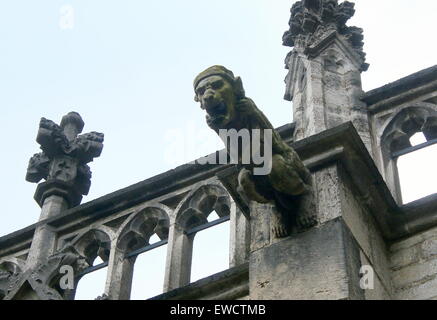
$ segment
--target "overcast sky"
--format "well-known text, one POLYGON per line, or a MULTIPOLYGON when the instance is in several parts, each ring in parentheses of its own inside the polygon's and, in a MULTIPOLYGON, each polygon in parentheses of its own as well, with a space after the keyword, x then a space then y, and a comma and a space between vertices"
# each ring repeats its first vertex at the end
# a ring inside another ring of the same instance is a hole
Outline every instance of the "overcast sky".
MULTIPOLYGON (((294 0, 220 0, 151 1, 129 0, 125 1, 95 0, 47 1, 15 0, 0 2, 0 100, 2 123, 0 127, 2 176, 0 187, 2 206, 0 235, 4 235, 36 222, 41 210, 32 198, 37 185, 24 181, 29 158, 40 149, 35 140, 40 118, 45 117, 59 123, 62 116, 70 111, 78 111, 86 122, 84 132, 97 131, 105 133, 105 145, 102 155, 91 164, 93 174, 91 190, 86 202, 135 183, 221 148, 218 138, 206 125, 203 112, 193 98, 192 82, 197 73, 214 64, 222 64, 241 76, 247 93, 276 126, 292 122, 292 103, 283 100, 285 70, 283 61, 290 48, 281 46, 282 33, 288 29, 289 12, 294 0), (72 9, 75 17, 65 20, 66 13, 72 9)), ((436 60, 437 0, 356 0, 356 14, 348 24, 364 28, 365 50, 370 68, 363 76, 363 88, 367 91, 436 64, 436 60)), ((435 185, 428 173, 428 183, 435 185)))

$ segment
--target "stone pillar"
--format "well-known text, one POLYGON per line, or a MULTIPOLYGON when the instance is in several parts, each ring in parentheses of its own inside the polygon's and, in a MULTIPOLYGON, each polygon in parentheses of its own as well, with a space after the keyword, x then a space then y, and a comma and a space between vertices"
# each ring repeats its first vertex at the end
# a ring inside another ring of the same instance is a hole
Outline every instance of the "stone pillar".
POLYGON ((353 123, 369 151, 371 151, 369 122, 365 103, 359 100, 363 93, 361 85, 361 72, 367 70, 368 66, 365 62, 365 54, 363 50, 363 41, 362 29, 346 26, 347 20, 352 17, 355 11, 353 3, 345 2, 339 5, 335 1, 323 0, 321 1, 299 1, 294 4, 291 10, 290 30, 285 33, 283 39, 283 44, 294 48, 288 55, 286 59, 286 67, 289 71, 286 80, 286 90, 285 99, 293 102, 293 119, 296 124, 295 140, 299 140, 349 121, 353 123))
POLYGON ((174 223, 170 226, 169 233, 166 266, 164 284, 164 292, 166 292, 181 287, 190 283, 191 269, 194 234, 188 236, 183 229, 176 223, 174 223))
MULTIPOLYGON (((38 225, 35 231, 31 246, 27 260, 27 267, 33 267, 54 253, 56 240, 56 234, 50 226, 46 224, 38 225)), ((53 194, 45 199, 41 211, 40 222, 63 211, 68 208, 68 202, 63 198, 53 194)))
POLYGON ((136 257, 125 258, 126 250, 121 250, 117 248, 115 242, 111 249, 111 253, 109 259, 108 266, 108 274, 107 278, 105 291, 111 300, 129 300, 131 294, 132 282, 136 257))
POLYGON ((41 120, 37 137, 37 142, 41 145, 42 152, 35 155, 30 159, 26 177, 26 181, 37 183, 42 179, 47 180, 39 184, 35 193, 35 199, 41 207, 40 222, 36 229, 26 264, 26 269, 30 269, 44 262, 55 250, 56 234, 50 226, 43 221, 56 216, 65 210, 80 204, 83 195, 89 194, 91 172, 87 163, 92 161, 96 157, 100 156, 103 146, 103 134, 95 132, 80 135, 84 126, 84 122, 78 113, 72 112, 63 117, 60 126, 50 120, 43 118, 41 120))
POLYGON ((230 211, 230 246, 229 255, 230 267, 234 267, 242 264, 248 261, 249 256, 250 240, 250 224, 248 220, 243 213, 238 207, 234 201, 232 201, 230 211))

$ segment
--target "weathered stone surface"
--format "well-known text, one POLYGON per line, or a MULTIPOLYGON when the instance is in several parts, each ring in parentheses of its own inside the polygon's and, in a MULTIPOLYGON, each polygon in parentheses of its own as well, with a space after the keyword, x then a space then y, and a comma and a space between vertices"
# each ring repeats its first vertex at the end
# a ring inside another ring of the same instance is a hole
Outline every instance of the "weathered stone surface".
POLYGON ((154 297, 150 300, 195 300, 199 299, 204 300, 231 300, 245 298, 249 294, 248 281, 249 276, 248 269, 248 264, 246 263, 241 265, 205 278, 197 281, 188 285, 154 297))
MULTIPOLYGON (((437 67, 433 66, 376 89, 370 91, 363 95, 362 100, 366 102, 372 129, 373 151, 375 160, 390 189, 398 204, 403 205, 402 194, 397 163, 398 157, 404 149, 411 147, 410 138, 415 132, 423 132, 428 140, 434 139, 437 135, 436 115, 437 111, 437 67)), ((419 232, 435 225, 436 220, 427 215, 426 222, 418 216, 411 216, 411 222, 401 222, 409 227, 402 232, 408 233, 412 231, 419 232), (424 224, 431 224, 427 228, 423 228, 424 224), (419 225, 421 230, 416 230, 419 225)))
POLYGON ((63 300, 66 291, 59 287, 60 279, 63 275, 60 271, 61 266, 70 266, 75 274, 78 274, 90 265, 84 259, 72 246, 67 246, 59 252, 49 257, 45 262, 38 265, 34 269, 29 269, 24 272, 13 275, 9 280, 9 285, 4 298, 6 300, 63 300))
POLYGON ((80 135, 84 125, 83 121, 78 113, 72 112, 63 117, 61 126, 42 117, 36 141, 41 145, 42 153, 36 154, 30 160, 26 180, 37 183, 42 179, 47 180, 39 185, 35 194, 35 199, 41 207, 40 222, 36 227, 30 249, 28 253, 25 267, 17 274, 8 279, 8 288, 4 299, 29 299, 58 300, 63 299, 63 292, 54 289, 60 277, 59 268, 64 265, 75 264, 76 271, 82 268, 81 259, 79 254, 68 249, 55 253, 57 234, 53 227, 46 223, 48 219, 55 217, 70 207, 78 206, 83 196, 89 192, 91 172, 87 164, 101 153, 103 146, 103 134, 94 132, 80 135))
POLYGON ((418 247, 414 246, 412 247, 398 251, 391 255, 391 266, 393 270, 397 270, 415 263, 419 262, 420 258, 420 251, 418 247))
POLYGON ((393 273, 393 282, 397 290, 396 298, 400 299, 430 299, 434 297, 437 291, 437 257, 436 253, 437 233, 437 227, 430 230, 402 240, 391 245, 391 258, 393 273))
POLYGON ((435 230, 437 225, 437 194, 434 194, 401 206, 401 210, 403 215, 403 219, 396 219, 393 228, 397 234, 397 239, 407 238, 416 239, 413 241, 417 241, 423 237, 428 238, 428 231, 435 234, 435 230), (414 237, 418 234, 418 238, 414 237))
MULTIPOLYGON (((364 61, 362 29, 345 25, 354 13, 353 4, 334 0, 302 0, 295 3, 291 11, 290 29, 284 36, 284 45, 295 46, 287 57, 286 100, 293 100, 295 125, 287 125, 278 141, 279 153, 290 150, 280 143, 290 144, 299 154, 295 179, 282 179, 284 166, 272 175, 271 181, 250 177, 251 168, 234 165, 185 165, 73 209, 88 191, 91 175, 87 163, 100 154, 103 136, 95 133, 78 136, 85 124, 77 113, 71 113, 63 118, 60 126, 49 120, 42 119, 37 139, 43 152, 34 156, 29 163, 27 180, 35 182, 45 179, 38 187, 35 196, 42 209, 39 223, 0 239, 0 299, 71 299, 75 292, 62 292, 56 285, 59 265, 84 260, 89 265, 98 254, 109 266, 104 293, 97 300, 129 299, 135 256, 126 254, 147 244, 152 233, 169 242, 165 283, 167 292, 159 299, 250 299, 254 298, 331 299, 435 299, 437 294, 437 194, 402 206, 394 152, 409 146, 409 135, 421 130, 429 140, 437 137, 437 68, 433 67, 365 94, 362 102, 361 73, 369 67, 364 61), (220 217, 231 215, 231 246, 230 265, 236 267, 189 285, 192 242, 195 232, 189 228, 204 224, 211 209, 217 209, 220 217), (281 206, 299 212, 298 224, 315 228, 290 228, 286 232, 278 212, 281 206), (375 271, 375 289, 363 291, 358 287, 360 265, 370 265, 375 271), (227 190, 194 195, 194 185, 209 184, 216 174, 227 190), (147 210, 143 216, 135 210, 153 203, 167 207, 164 220, 147 210), (74 238, 76 253, 54 252, 74 238), (299 185, 310 186, 314 194, 309 197, 298 191, 299 185), (291 199, 290 204, 275 193, 282 188, 291 199), (300 159, 313 174, 312 181, 305 169, 299 173, 300 159), (365 148, 374 158, 381 172, 381 176, 365 148), (250 255, 251 275, 245 263, 250 255), (319 225, 314 227, 316 212, 319 225), (287 239, 275 237, 291 234, 287 239), (368 111, 372 121, 369 127, 368 111)), ((258 112, 258 117, 248 116, 248 128, 272 128, 268 121, 244 93, 240 79, 223 69, 212 68, 196 79, 197 96, 209 114, 206 121, 216 130, 231 120, 231 124, 244 122, 233 114, 230 94, 217 104, 213 97, 207 104, 201 96, 217 84, 210 78, 219 78, 235 85, 233 94, 241 98, 232 107, 258 112), (205 92, 199 92, 203 81, 205 92)), ((213 156, 227 155, 223 150, 213 156)))
POLYGON ((250 247, 250 252, 253 252, 257 250, 268 246, 272 243, 271 224, 271 219, 272 211, 276 210, 275 206, 271 204, 262 204, 252 201, 250 204, 250 210, 251 214, 250 221, 251 230, 250 247))
POLYGON ((405 108, 400 112, 396 116, 385 129, 381 139, 385 145, 383 146, 390 155, 395 152, 411 147, 410 137, 417 132, 423 132, 427 140, 437 139, 437 112, 431 108, 423 108, 411 107, 409 108, 405 108))
MULTIPOLYGON (((45 259, 54 253, 56 244, 56 233, 54 229, 50 226, 46 224, 38 225, 33 236, 32 242, 26 262, 28 268, 32 268, 45 261, 45 259)), ((44 220, 44 217, 52 215, 55 215, 59 212, 63 211, 67 206, 67 204, 65 200, 55 195, 52 195, 45 200, 45 204, 41 211, 41 220, 44 220)))
POLYGON ((415 286, 401 290, 396 294, 396 299, 403 300, 423 300, 435 298, 435 295, 437 291, 437 277, 425 279, 422 283, 420 283, 415 286))
POLYGON ((230 248, 229 266, 234 267, 245 263, 249 260, 250 246, 251 233, 250 226, 251 228, 250 222, 234 202, 231 206, 230 223, 230 248))
POLYGON ((229 216, 231 209, 231 202, 228 194, 221 184, 204 182, 195 186, 184 198, 179 204, 172 215, 170 222, 166 268, 164 282, 164 292, 171 290, 190 284, 193 243, 196 233, 190 231, 208 222, 207 217, 214 210, 220 218, 229 216))
POLYGON ((305 227, 311 227, 316 223, 314 213, 307 210, 299 210, 303 197, 312 197, 312 182, 309 172, 304 166, 296 152, 284 142, 268 120, 251 99, 245 96, 241 78, 237 77, 229 70, 222 66, 212 66, 198 75, 194 81, 195 99, 207 113, 206 119, 208 124, 224 141, 229 155, 233 161, 242 167, 238 176, 238 189, 246 203, 253 201, 260 203, 275 203, 279 213, 271 218, 276 237, 286 237, 290 232, 291 226, 296 224, 305 227), (244 129, 247 134, 249 141, 238 142, 238 135, 242 134, 244 129), (255 158, 256 154, 261 157, 261 150, 264 150, 264 158, 261 164, 255 158), (232 143, 227 143, 230 136, 232 143), (257 129, 258 136, 254 137, 257 129), (224 137, 223 130, 227 130, 224 137))
POLYGON ((250 259, 249 274, 250 295, 251 299, 290 299, 294 300, 309 299, 362 299, 365 295, 359 288, 359 281, 358 277, 360 266, 359 250, 340 218, 327 223, 317 228, 281 241, 272 245, 253 252, 250 259))
MULTIPOLYGON (((135 184, 121 189, 77 207, 66 210, 58 216, 49 219, 48 224, 62 230, 64 226, 72 224, 77 224, 80 220, 80 224, 92 224, 101 219, 107 219, 114 214, 114 204, 117 204, 116 212, 122 212, 137 205, 151 200, 163 195, 170 195, 174 192, 201 181, 205 181, 213 177, 216 173, 231 167, 233 165, 204 165, 189 163, 163 173, 157 175, 135 184)), ((37 225, 34 224, 10 234, 0 237, 0 255, 5 257, 11 250, 15 252, 29 247, 37 225)), ((292 123, 276 129, 286 140, 291 140, 294 127, 292 123)))
POLYGON ((364 291, 366 300, 391 300, 393 296, 393 294, 389 292, 387 288, 384 284, 383 281, 378 273, 375 269, 374 267, 362 250, 360 250, 360 252, 361 262, 362 266, 371 266, 375 272, 374 274, 373 281, 373 289, 365 289, 364 291))
POLYGON ((391 258, 392 268, 395 270, 414 264, 421 262, 426 261, 437 258, 437 236, 435 230, 431 230, 429 231, 404 240, 394 243, 391 247, 391 258))
POLYGON ((381 281, 388 294, 392 294, 393 288, 391 277, 389 255, 388 249, 382 232, 377 223, 369 211, 367 204, 366 198, 360 198, 354 191, 354 187, 344 169, 339 166, 339 176, 341 181, 339 185, 341 191, 340 196, 342 203, 342 208, 341 212, 343 218, 366 257, 369 261, 378 277, 381 281))
POLYGON ((16 279, 20 273, 22 273, 24 265, 24 261, 16 258, 12 258, 11 260, 5 261, 0 264, 0 299, 2 299, 9 293, 13 279, 16 279))
POLYGON ((318 218, 320 223, 324 223, 333 219, 337 218, 341 213, 341 201, 340 196, 339 183, 340 183, 337 171, 337 167, 338 166, 334 165, 327 168, 320 170, 315 173, 315 177, 317 194, 317 202, 318 218))
MULTIPOLYGON (((47 180, 39 184, 35 193, 35 199, 41 207, 40 222, 58 215, 67 209, 79 205, 83 195, 88 193, 90 186, 91 171, 87 165, 94 158, 100 156, 103 146, 103 134, 95 132, 80 135, 85 124, 77 112, 71 112, 63 117, 60 126, 50 120, 41 118, 37 139, 43 152, 32 157, 29 163, 26 179, 30 182, 38 183, 41 179, 47 180)), ((27 268, 32 269, 45 262, 47 258, 53 254, 55 249, 56 233, 51 226, 43 223, 36 228, 27 261, 27 268)))
POLYGON ((428 281, 429 278, 437 276, 437 259, 430 261, 412 265, 403 268, 394 272, 393 275, 393 281, 397 288, 400 289, 407 287, 413 286, 428 281))
POLYGON ((220 181, 225 187, 238 207, 240 211, 244 214, 247 219, 250 219, 250 214, 249 203, 247 203, 248 199, 244 197, 244 194, 241 194, 237 191, 239 190, 238 185, 239 185, 238 180, 239 169, 238 166, 234 166, 219 172, 216 175, 220 181))
POLYGON ((398 252, 398 251, 410 248, 417 245, 421 245, 424 241, 435 238, 437 238, 437 227, 428 230, 424 232, 419 233, 398 241, 394 242, 390 247, 390 251, 394 253, 398 252))
POLYGON ((436 238, 427 240, 426 241, 422 243, 421 250, 422 248, 422 258, 426 260, 432 258, 436 258, 437 260, 437 236, 436 238))
POLYGON ((294 138, 297 141, 349 121, 353 123, 370 153, 371 149, 371 137, 367 112, 365 104, 359 99, 363 95, 360 71, 360 59, 352 53, 348 46, 336 33, 327 43, 311 56, 306 54, 297 48, 290 52, 285 61, 288 72, 285 80, 286 88, 285 99, 293 102, 293 118, 296 123, 296 128, 294 138))
POLYGON ((365 54, 363 51, 363 30, 360 28, 346 26, 346 22, 355 14, 354 3, 346 1, 340 4, 335 0, 305 0, 294 3, 291 9, 291 17, 289 22, 290 28, 283 36, 283 45, 288 46, 301 48, 310 53, 316 47, 324 43, 332 34, 336 32, 342 35, 352 47, 356 54, 361 57, 362 61, 361 70, 367 70, 368 66, 365 62, 365 54))
MULTIPOLYGON (((330 171, 331 177, 319 179, 321 186, 320 191, 323 192, 326 206, 333 200, 332 204, 322 223, 328 223, 337 216, 334 208, 348 203, 347 208, 358 214, 359 209, 364 203, 370 208, 383 220, 387 218, 386 211, 390 211, 391 205, 389 199, 381 196, 385 194, 385 186, 368 158, 363 150, 364 146, 360 144, 358 149, 358 137, 351 127, 343 125, 340 129, 333 129, 295 144, 296 150, 311 170, 315 172, 315 176, 320 173, 324 175, 330 171), (338 164, 347 169, 348 174, 351 175, 351 185, 345 189, 357 188, 358 183, 362 189, 360 195, 365 195, 368 191, 370 199, 359 197, 355 199, 347 196, 347 201, 341 198, 344 176, 338 174, 338 164), (372 199, 384 199, 373 204, 372 199), (337 146, 341 146, 337 153, 333 152, 337 146), (325 183, 326 179, 331 180, 329 184, 325 183), (380 194, 381 198, 376 195, 380 194)), ((140 206, 141 200, 145 203, 157 199, 176 207, 183 197, 178 197, 174 204, 172 190, 183 195, 190 189, 189 185, 207 179, 214 178, 214 174, 227 166, 217 168, 193 166, 184 166, 182 171, 171 172, 167 175, 156 177, 127 189, 107 196, 94 202, 69 210, 65 216, 49 218, 49 224, 55 227, 63 233, 62 240, 69 238, 74 233, 89 227, 91 223, 95 226, 105 224, 117 229, 122 224, 118 221, 140 206), (126 202, 121 201, 126 198, 126 202)), ((357 224, 358 228, 351 228, 359 246, 364 245, 363 234, 357 232, 361 229, 367 232, 375 232, 366 220, 355 219, 353 215, 349 214, 347 223, 357 224), (368 226, 364 229, 360 227, 364 223, 368 226)), ((375 285, 375 290, 364 292, 366 299, 384 299, 388 297, 378 270, 375 268, 376 272, 375 285)), ((15 239, 20 243, 24 241, 27 230, 22 231, 5 239, 10 243, 15 239)), ((415 245, 421 246, 424 241, 432 239, 435 235, 429 230, 426 237, 416 240, 415 245)), ((244 295, 243 284, 234 289, 243 294, 239 299, 247 297, 248 289, 247 284, 244 295)), ((368 249, 379 243, 373 239, 368 239, 368 249)), ((120 260, 114 259, 109 262, 114 265, 120 263, 120 260)), ((373 264, 369 261, 362 259, 361 264, 373 264)), ((426 284, 422 284, 410 289, 417 290, 426 284)), ((349 276, 359 274, 351 269, 349 276)), ((384 235, 391 236, 384 228, 384 235)), ((260 248, 255 252, 267 249, 268 247, 260 248)), ((201 286, 193 289, 192 293, 198 290, 201 286)), ((209 297, 217 296, 208 296, 210 292, 202 291, 209 297)), ((0 251, 3 258, 6 251, 0 251)), ((273 240, 271 245, 278 245, 273 240)), ((317 264, 324 260, 317 259, 317 264)), ((113 283, 116 286, 116 276, 113 283)), ((425 297, 431 299, 434 295, 425 297)), ((321 210, 328 210, 322 206, 321 210)), ((352 253, 347 257, 354 257, 352 253)), ((421 291, 414 291, 422 295, 421 291)), ((279 240, 280 243, 288 240, 279 240)), ((22 251, 16 254, 23 255, 22 251)), ((294 260, 301 259, 296 256, 294 260)), ((324 239, 319 239, 322 244, 324 239)), ((22 249, 24 244, 19 244, 22 249)), ((167 293, 173 294, 173 290, 167 293)), ((233 292, 231 296, 236 297, 233 292)))
POLYGON ((290 28, 283 36, 283 45, 294 47, 285 60, 285 67, 288 71, 285 81, 286 85, 284 100, 293 101, 293 118, 296 123, 295 140, 302 139, 349 121, 353 123, 370 153, 371 151, 371 137, 367 112, 365 104, 359 99, 363 94, 361 80, 361 72, 368 69, 363 50, 363 41, 362 29, 346 26, 346 22, 354 13, 354 4, 347 1, 339 4, 337 0, 305 0, 295 2, 291 10, 290 28))
POLYGON ((42 153, 36 154, 30 159, 26 179, 27 181, 38 183, 42 178, 48 181, 43 185, 44 190, 39 190, 36 195, 37 202, 42 206, 46 197, 61 192, 65 192, 69 198, 71 207, 80 204, 81 196, 88 194, 90 186, 91 171, 87 163, 92 161, 96 157, 100 156, 103 146, 102 142, 104 138, 103 134, 95 132, 79 135, 82 131, 84 123, 79 114, 75 112, 71 112, 62 118, 61 126, 42 117, 37 137, 37 142, 41 145, 42 153), (58 182, 56 186, 51 184, 58 182))

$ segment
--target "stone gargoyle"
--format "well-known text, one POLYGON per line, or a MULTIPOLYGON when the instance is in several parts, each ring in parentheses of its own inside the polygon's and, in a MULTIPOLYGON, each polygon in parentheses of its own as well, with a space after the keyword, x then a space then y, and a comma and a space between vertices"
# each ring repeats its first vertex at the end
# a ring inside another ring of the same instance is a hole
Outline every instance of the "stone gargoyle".
MULTIPOLYGON (((270 163, 270 173, 263 175, 257 175, 253 173, 257 166, 253 160, 248 163, 242 163, 240 153, 237 164, 242 167, 238 175, 238 192, 244 200, 262 203, 270 203, 275 204, 277 210, 273 212, 270 220, 273 233, 278 239, 289 235, 292 225, 304 229, 314 225, 316 221, 314 210, 308 210, 308 202, 312 202, 312 196, 313 192, 311 175, 300 159, 295 150, 282 140, 265 115, 261 112, 250 98, 246 97, 240 77, 235 77, 233 72, 222 66, 212 66, 201 73, 194 79, 195 101, 201 103, 201 108, 207 112, 206 118, 208 126, 219 134, 224 130, 234 130, 238 132, 243 129, 247 129, 250 134, 251 146, 254 138, 253 129, 258 129, 261 148, 266 143, 264 131, 271 130, 271 159, 267 159, 270 163), (300 210, 304 205, 307 210, 300 210)), ((229 145, 224 140, 230 155, 229 145)))

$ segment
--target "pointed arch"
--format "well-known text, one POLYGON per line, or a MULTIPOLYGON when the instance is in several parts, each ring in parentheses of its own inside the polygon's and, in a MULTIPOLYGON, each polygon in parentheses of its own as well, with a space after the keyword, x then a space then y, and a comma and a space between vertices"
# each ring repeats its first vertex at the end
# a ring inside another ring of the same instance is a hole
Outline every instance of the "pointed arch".
POLYGON ((169 207, 159 203, 149 203, 135 209, 117 230, 109 263, 109 278, 107 289, 107 294, 113 299, 118 299, 125 300, 130 299, 134 272, 134 268, 137 257, 136 255, 128 257, 126 255, 130 252, 137 250, 148 245, 151 237, 155 234, 162 240, 168 239, 169 222, 172 211, 169 207))
POLYGON ((25 261, 17 258, 12 258, 1 261, 0 266, 0 301, 8 294, 10 284, 9 282, 11 278, 15 275, 17 275, 23 271, 25 266, 25 261))
POLYGON ((171 211, 171 209, 166 206, 159 203, 155 204, 149 204, 137 209, 120 227, 117 233, 117 249, 124 251, 129 250, 135 250, 149 244, 149 241, 152 235, 156 234, 161 240, 168 239, 169 222, 171 211))
POLYGON ((111 247, 111 242, 115 236, 114 232, 109 228, 104 226, 100 226, 95 228, 85 231, 78 235, 71 241, 71 245, 76 249, 79 254, 86 258, 87 263, 91 266, 96 258, 99 257, 105 262, 109 260, 109 256, 111 247))
POLYGON ((409 139, 417 132, 423 132, 428 141, 437 138, 437 108, 434 104, 428 103, 421 103, 403 109, 397 113, 394 117, 390 119, 383 132, 381 139, 381 145, 383 149, 383 152, 392 154, 392 153, 412 146, 409 139))
POLYGON ((379 138, 381 162, 384 175, 387 184, 398 204, 403 204, 401 185, 398 166, 398 157, 413 150, 410 139, 413 135, 419 132, 423 133, 428 142, 437 138, 437 105, 429 102, 417 102, 412 104, 408 105, 392 115, 385 123, 380 132, 379 138))
POLYGON ((219 217, 229 216, 231 204, 230 196, 224 187, 216 183, 202 183, 193 189, 184 199, 175 210, 175 223, 184 230, 198 226, 207 222, 207 218, 211 212, 215 211, 219 217))
POLYGON ((26 261, 18 258, 14 258, 3 260, 0 263, 0 270, 3 271, 8 272, 12 274, 16 274, 20 273, 24 270, 26 261))
POLYGON ((192 259, 193 247, 193 243, 196 233, 188 233, 191 229, 206 223, 209 216, 214 210, 219 217, 223 217, 230 216, 231 208, 231 201, 230 196, 224 187, 220 183, 208 181, 200 183, 193 187, 192 191, 183 199, 176 209, 170 225, 169 246, 167 254, 167 263, 164 287, 165 292, 190 283, 192 259))

